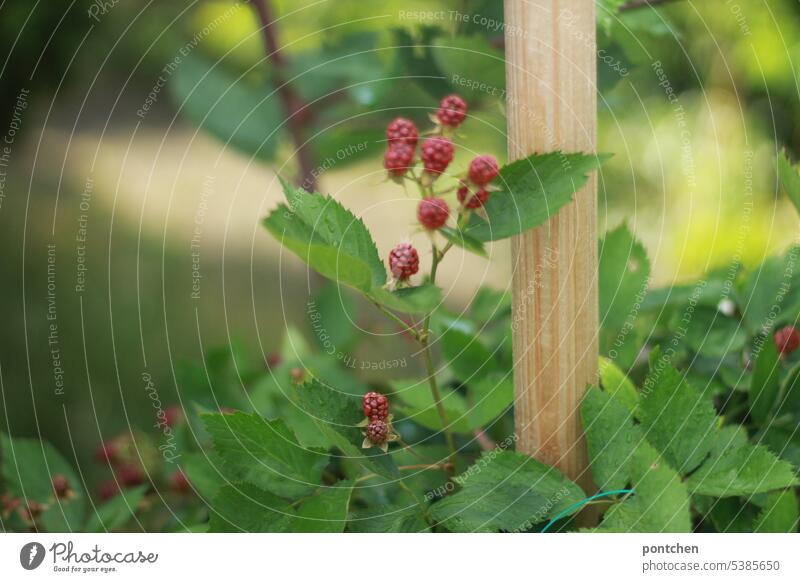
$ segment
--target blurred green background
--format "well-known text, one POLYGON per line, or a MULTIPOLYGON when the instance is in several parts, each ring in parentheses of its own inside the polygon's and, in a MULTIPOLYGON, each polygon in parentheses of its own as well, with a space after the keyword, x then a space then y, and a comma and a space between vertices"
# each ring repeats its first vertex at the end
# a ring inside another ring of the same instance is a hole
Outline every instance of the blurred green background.
MULTIPOLYGON (((163 404, 177 403, 181 361, 199 361, 210 347, 239 342, 256 368, 281 344, 288 322, 308 331, 306 301, 316 282, 260 230, 259 220, 280 198, 275 175, 297 176, 297 155, 275 87, 286 81, 314 114, 302 122, 303 137, 322 191, 339 196, 375 229, 382 254, 399 238, 412 234, 413 202, 384 180, 380 160, 384 124, 399 113, 423 122, 443 94, 458 90, 473 106, 462 141, 475 150, 458 152, 456 166, 478 151, 505 157, 501 1, 271 1, 277 20, 272 28, 287 63, 279 70, 266 55, 259 22, 251 5, 226 1, 26 2, 19 0, 0 3, 0 132, 4 140, 0 170, 0 236, 2 240, 2 324, 0 328, 0 428, 16 435, 40 436, 83 461, 103 438, 153 425, 153 409, 142 374, 151 374, 163 404)), ((800 4, 794 0, 745 0, 669 3, 663 7, 615 12, 621 2, 608 0, 598 3, 599 151, 615 153, 600 175, 600 219, 603 230, 626 220, 646 245, 653 264, 653 286, 688 280, 736 259, 752 265, 797 239, 797 218, 777 193, 774 160, 782 147, 798 158, 800 4)), ((494 247, 491 262, 465 256, 444 274, 451 304, 465 304, 481 284, 505 289, 511 276, 507 247, 494 247)), ((367 333, 382 331, 367 313, 356 321, 367 333)))

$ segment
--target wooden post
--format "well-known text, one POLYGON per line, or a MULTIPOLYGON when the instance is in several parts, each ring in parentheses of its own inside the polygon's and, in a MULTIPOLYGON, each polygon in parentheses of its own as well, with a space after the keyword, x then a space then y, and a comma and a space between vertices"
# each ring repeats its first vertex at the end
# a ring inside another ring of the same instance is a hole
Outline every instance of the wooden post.
MULTIPOLYGON (((594 176, 573 202, 544 225, 512 240, 514 317, 520 319, 513 336, 515 367, 515 419, 518 449, 556 467, 590 492, 592 486, 578 408, 587 384, 596 382, 598 349, 597 338, 598 314, 597 278, 596 183, 594 176)), ((505 0, 508 146, 510 160, 552 150, 593 153, 596 148, 596 53, 594 0, 505 0)))

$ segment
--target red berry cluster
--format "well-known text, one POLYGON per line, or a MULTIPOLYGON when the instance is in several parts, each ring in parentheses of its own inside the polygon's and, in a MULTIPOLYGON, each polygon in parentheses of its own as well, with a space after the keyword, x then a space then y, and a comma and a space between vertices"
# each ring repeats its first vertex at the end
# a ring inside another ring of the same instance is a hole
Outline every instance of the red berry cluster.
POLYGON ((386 396, 375 392, 369 392, 362 398, 362 407, 366 420, 359 426, 365 426, 364 436, 365 436, 363 447, 368 448, 372 446, 377 446, 386 451, 388 448, 388 442, 395 441, 397 437, 394 433, 391 426, 391 416, 389 413, 389 403, 386 396))
POLYGON ((413 122, 405 118, 398 117, 389 124, 386 131, 387 140, 389 144, 384 156, 384 167, 392 178, 399 179, 413 166, 415 151, 419 135, 416 127, 413 122))
POLYGON ((52 477, 51 484, 53 494, 44 504, 31 499, 17 498, 9 493, 4 493, 0 499, 0 520, 8 520, 15 512, 30 528, 37 529, 37 519, 55 502, 67 502, 75 496, 67 477, 62 474, 56 474, 52 477))
POLYGON ((800 346, 800 332, 793 326, 786 326, 775 332, 773 340, 774 339, 775 344, 778 351, 781 356, 786 356, 797 350, 800 346))
POLYGON ((398 281, 406 281, 419 270, 419 255, 415 248, 408 242, 401 242, 389 253, 389 267, 393 277, 398 281))
POLYGON ((474 158, 469 165, 468 174, 468 181, 462 180, 457 195, 460 203, 468 209, 474 209, 482 207, 488 199, 490 194, 489 185, 499 174, 499 167, 497 161, 493 156, 487 155, 481 155, 474 158))

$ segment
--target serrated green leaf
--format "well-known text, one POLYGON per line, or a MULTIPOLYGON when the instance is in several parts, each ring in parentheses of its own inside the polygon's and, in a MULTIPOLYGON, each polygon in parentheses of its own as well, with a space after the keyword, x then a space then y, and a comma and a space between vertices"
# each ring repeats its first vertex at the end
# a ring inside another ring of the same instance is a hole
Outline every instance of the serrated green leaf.
POLYGON ((433 310, 442 302, 441 289, 428 283, 412 287, 407 287, 391 291, 381 288, 373 288, 368 295, 371 299, 392 310, 408 313, 425 313, 433 310))
POLYGON ((635 414, 639 401, 639 393, 634 385, 620 368, 612 361, 603 357, 599 357, 599 375, 603 389, 632 412, 635 414))
POLYGON ((758 493, 763 493, 792 486, 795 482, 795 476, 791 464, 776 457, 765 446, 744 444, 739 440, 730 439, 730 433, 722 431, 718 435, 711 455, 700 468, 689 476, 686 482, 693 494, 711 495, 717 497, 748 496, 758 493))
POLYGON ((676 472, 659 456, 656 450, 643 441, 634 453, 630 466, 634 492, 631 497, 608 510, 596 531, 605 532, 681 533, 691 531, 690 507, 687 489, 676 472))
POLYGON ((794 323, 800 308, 800 268, 798 268, 798 255, 800 247, 795 245, 789 249, 783 257, 769 257, 758 267, 752 270, 744 283, 738 303, 742 312, 742 318, 752 334, 762 333, 767 325, 777 329, 782 323, 794 323))
POLYGON ((493 193, 483 208, 488 220, 473 213, 465 232, 477 240, 485 242, 507 238, 542 224, 572 200, 573 194, 588 182, 588 173, 598 168, 608 156, 552 152, 544 154, 537 154, 516 161, 502 168, 495 184, 501 189, 493 193))
POLYGON ((706 398, 686 382, 685 378, 660 356, 657 350, 652 357, 650 371, 640 395, 639 416, 644 436, 665 458, 673 467, 681 473, 689 472, 701 463, 713 445, 716 432, 717 420, 715 410, 706 398))
POLYGON ((351 458, 359 462, 369 470, 385 477, 392 478, 399 476, 399 472, 391 456, 374 447, 367 449, 360 448, 363 441, 362 429, 357 426, 364 419, 359 397, 343 393, 316 380, 295 388, 296 400, 299 406, 313 418, 315 422, 337 448, 341 450, 345 458, 351 458))
POLYGON ((226 483, 224 475, 225 470, 222 465, 222 462, 216 454, 212 452, 190 454, 181 459, 181 467, 195 491, 207 502, 212 501, 222 486, 226 483))
POLYGON ((754 370, 751 379, 750 389, 748 393, 748 400, 752 417, 760 424, 765 423, 771 412, 778 402, 780 391, 780 381, 779 374, 781 367, 780 357, 771 335, 761 337, 761 348, 756 357, 754 370))
POLYGON ((290 532, 296 515, 295 511, 282 499, 249 483, 236 483, 222 487, 216 496, 210 509, 211 513, 209 531, 217 533, 235 532, 272 533, 290 532))
MULTIPOLYGON (((727 317, 714 308, 704 307, 698 307, 694 312, 685 334, 685 341, 692 350, 706 357, 719 359, 729 354, 735 354, 743 350, 747 342, 747 334, 739 320, 727 317)), ((684 317, 684 313, 680 312, 675 315, 676 328, 680 325, 679 320, 684 317)))
POLYGON ((2 479, 5 485, 5 489, 15 497, 43 504, 45 509, 40 518, 47 531, 54 532, 80 532, 84 522, 86 503, 86 496, 81 481, 71 466, 57 450, 48 442, 24 438, 12 438, 0 432, 0 461, 2 461, 2 479), (73 495, 68 499, 56 499, 51 481, 58 474, 65 476, 73 495))
POLYGON ((474 430, 487 427, 497 418, 508 411, 512 407, 514 400, 514 390, 513 377, 509 374, 495 373, 470 383, 467 394, 468 414, 468 424, 474 430))
POLYGON ((581 412, 591 463, 593 479, 601 491, 624 489, 631 480, 631 470, 634 454, 643 438, 639 428, 633 424, 633 416, 631 410, 609 394, 591 387, 584 396, 581 406, 581 412))
POLYGON ((483 257, 487 256, 486 250, 483 243, 479 240, 467 234, 462 230, 450 227, 444 227, 439 229, 439 233, 446 239, 455 245, 483 257))
POLYGON ((351 515, 347 528, 349 532, 366 533, 419 533, 429 531, 429 527, 419 509, 417 505, 381 506, 355 512, 351 515))
POLYGON ((792 164, 784 150, 779 153, 777 163, 779 183, 782 189, 794 206, 798 213, 800 213, 800 175, 798 172, 797 167, 792 164))
POLYGON ((800 509, 795 491, 791 489, 769 493, 766 504, 754 523, 753 533, 794 533, 798 531, 798 523, 800 519, 800 509))
POLYGON ((545 465, 523 454, 509 451, 493 451, 485 453, 478 462, 455 479, 463 489, 431 505, 431 515, 444 527, 453 532, 483 532, 528 530, 535 524, 548 520, 586 497, 580 488, 554 468, 545 465))
POLYGON ((349 503, 353 490, 353 482, 341 481, 334 486, 320 488, 316 494, 300 505, 297 511, 298 516, 292 527, 292 531, 304 533, 340 533, 344 530, 347 519, 349 503))
POLYGON ((239 413, 230 414, 208 414, 203 416, 206 428, 212 439, 215 449, 221 460, 228 479, 234 481, 247 481, 279 496, 290 498, 306 495, 318 487, 321 481, 321 473, 328 460, 327 454, 319 450, 308 449, 302 446, 288 427, 281 421, 268 421, 256 414, 239 413))
POLYGON ((90 515, 84 531, 93 532, 109 532, 119 529, 132 519, 138 510, 140 502, 146 493, 148 486, 141 486, 124 490, 110 500, 98 506, 90 515))

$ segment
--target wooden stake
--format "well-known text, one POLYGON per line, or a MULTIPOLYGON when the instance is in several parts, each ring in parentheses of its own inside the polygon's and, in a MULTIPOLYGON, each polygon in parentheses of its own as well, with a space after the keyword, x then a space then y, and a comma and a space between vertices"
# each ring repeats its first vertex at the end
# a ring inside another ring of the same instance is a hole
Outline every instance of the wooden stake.
MULTIPOLYGON (((587 384, 596 382, 598 351, 597 341, 598 309, 597 281, 596 180, 593 176, 588 185, 576 195, 576 199, 543 226, 515 238, 512 243, 513 280, 515 384, 517 449, 555 466, 590 492, 592 486, 578 408, 587 384)), ((517 159, 534 153, 556 150, 593 153, 596 147, 596 53, 594 0, 505 0, 508 145, 510 159, 517 159)))

